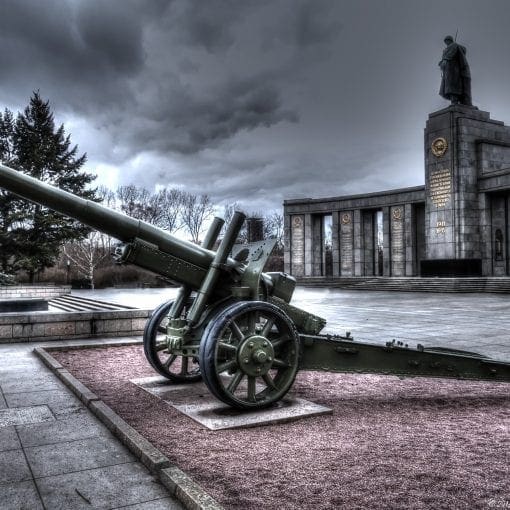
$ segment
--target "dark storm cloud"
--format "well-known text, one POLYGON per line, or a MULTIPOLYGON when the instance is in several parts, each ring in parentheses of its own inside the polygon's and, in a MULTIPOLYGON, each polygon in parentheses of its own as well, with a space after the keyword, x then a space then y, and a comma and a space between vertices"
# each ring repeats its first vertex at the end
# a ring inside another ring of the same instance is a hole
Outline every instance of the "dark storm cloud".
POLYGON ((234 81, 226 83, 218 90, 213 91, 206 97, 191 96, 185 89, 173 90, 174 101, 161 104, 157 111, 146 112, 149 122, 142 122, 133 132, 133 142, 139 149, 163 151, 174 151, 187 154, 194 153, 217 144, 223 140, 230 138, 240 131, 254 129, 258 127, 269 127, 282 121, 297 122, 298 118, 296 113, 282 108, 282 100, 278 88, 264 79, 254 78, 248 80, 234 81), (161 136, 162 130, 167 136, 161 136))
POLYGON ((175 38, 186 45, 195 46, 206 50, 211 53, 228 49, 236 41, 231 27, 242 15, 247 9, 247 4, 236 0, 209 0, 205 2, 198 0, 186 0, 184 1, 176 1, 172 4, 169 14, 167 26, 172 30, 175 38))
POLYGON ((31 89, 38 89, 57 106, 79 115, 88 115, 90 122, 107 129, 115 144, 125 144, 124 155, 140 149, 190 153, 196 152, 234 136, 237 132, 297 120, 297 114, 284 105, 278 82, 255 63, 249 73, 233 74, 218 67, 218 74, 225 72, 225 76, 213 77, 199 71, 212 52, 226 53, 234 42, 234 24, 244 21, 258 4, 224 0, 203 2, 177 1, 172 2, 112 1, 48 2, 7 0, 2 7, 0 44, 16 51, 3 53, 1 63, 3 70, 0 84, 16 93, 13 83, 24 83, 23 92, 26 96, 31 89), (205 83, 212 78, 212 87, 203 88, 184 83, 178 75, 184 71, 197 73, 197 79, 205 83))
POLYGON ((136 19, 132 1, 123 2, 123 10, 116 8, 114 3, 90 0, 80 3, 62 1, 48 2, 21 0, 7 0, 2 3, 0 22, 0 46, 5 50, 0 53, 0 65, 2 69, 0 85, 25 94, 31 89, 39 89, 55 103, 76 111, 94 111, 94 104, 103 107, 109 102, 125 102, 130 93, 123 80, 139 72, 143 64, 142 29, 136 19))

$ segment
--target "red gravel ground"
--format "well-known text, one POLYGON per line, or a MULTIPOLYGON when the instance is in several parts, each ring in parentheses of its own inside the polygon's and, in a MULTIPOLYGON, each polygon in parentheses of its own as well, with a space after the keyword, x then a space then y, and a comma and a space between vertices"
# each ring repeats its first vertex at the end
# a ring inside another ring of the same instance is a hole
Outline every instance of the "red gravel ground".
POLYGON ((400 379, 390 376, 329 374, 320 372, 300 372, 293 387, 292 394, 333 408, 333 415, 301 419, 291 423, 236 430, 209 431, 158 399, 130 383, 129 379, 156 375, 144 358, 141 345, 55 352, 53 356, 166 455, 228 509, 463 509, 510 508, 510 386, 504 384, 426 379, 400 379))

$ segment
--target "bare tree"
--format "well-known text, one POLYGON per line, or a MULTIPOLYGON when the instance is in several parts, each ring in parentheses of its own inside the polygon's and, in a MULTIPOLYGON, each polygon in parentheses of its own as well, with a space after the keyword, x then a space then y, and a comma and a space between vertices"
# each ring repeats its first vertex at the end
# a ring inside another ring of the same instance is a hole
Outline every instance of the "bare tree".
POLYGON ((96 195, 100 202, 107 207, 112 208, 116 208, 116 200, 115 193, 107 187, 101 184, 96 191, 96 195))
POLYGON ((95 270, 99 265, 109 254, 109 243, 106 236, 96 231, 92 231, 84 240, 77 242, 64 245, 63 252, 66 257, 75 265, 81 275, 89 280, 93 290, 95 286, 94 281, 95 270))
POLYGON ((159 191, 157 195, 158 197, 158 203, 161 210, 160 213, 160 227, 165 229, 171 233, 176 231, 183 227, 181 216, 181 210, 183 203, 185 194, 177 188, 168 188, 159 191))
POLYGON ((182 227, 181 206, 182 208, 186 194, 175 188, 167 188, 160 190, 156 193, 152 193, 145 188, 139 187, 132 185, 122 186, 117 189, 117 197, 119 202, 120 210, 126 214, 133 217, 150 223, 171 232, 178 230, 182 227))
MULTIPOLYGON (((238 202, 232 202, 234 203, 224 205, 224 210, 223 217, 225 221, 225 224, 222 229, 222 234, 224 234, 233 217, 234 213, 238 211, 244 212, 242 208, 238 202)), ((242 227, 237 240, 238 243, 245 243, 247 239, 247 226, 245 221, 242 227)))
POLYGON ((281 250, 283 247, 284 225, 284 219, 282 214, 278 211, 274 211, 264 217, 264 233, 266 238, 273 238, 277 239, 276 249, 281 250))
POLYGON ((117 190, 116 194, 119 201, 120 210, 126 214, 132 217, 153 223, 157 222, 159 211, 157 204, 157 200, 154 195, 149 192, 146 188, 140 187, 131 184, 126 186, 120 186, 117 190))
POLYGON ((199 196, 189 193, 184 193, 181 211, 181 219, 184 227, 190 235, 192 242, 199 245, 199 238, 205 228, 204 222, 212 216, 214 211, 214 208, 210 199, 209 196, 204 194, 199 196))

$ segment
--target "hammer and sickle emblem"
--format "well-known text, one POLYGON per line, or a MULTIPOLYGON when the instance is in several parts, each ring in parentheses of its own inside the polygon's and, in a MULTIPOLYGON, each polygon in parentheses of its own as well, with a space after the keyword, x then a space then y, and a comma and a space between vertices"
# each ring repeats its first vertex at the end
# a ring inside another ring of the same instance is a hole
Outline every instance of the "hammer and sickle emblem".
POLYGON ((439 137, 434 140, 431 145, 431 150, 433 154, 437 157, 439 157, 443 156, 446 152, 448 148, 448 144, 445 138, 443 137, 439 137))

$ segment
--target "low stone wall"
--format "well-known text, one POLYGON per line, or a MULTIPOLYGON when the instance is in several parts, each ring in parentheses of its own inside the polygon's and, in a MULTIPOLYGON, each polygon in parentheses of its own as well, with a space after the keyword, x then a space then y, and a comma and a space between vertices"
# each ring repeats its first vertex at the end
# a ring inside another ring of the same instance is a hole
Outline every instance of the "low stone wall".
POLYGON ((57 340, 67 340, 79 338, 133 336, 142 335, 147 320, 151 313, 151 310, 134 309, 136 310, 103 311, 85 312, 61 313, 34 312, 30 313, 8 313, 0 315, 0 343, 6 343, 57 340))
POLYGON ((59 286, 55 285, 11 285, 7 286, 0 286, 0 299, 22 298, 35 297, 49 300, 64 295, 71 293, 71 285, 65 285, 59 286))

